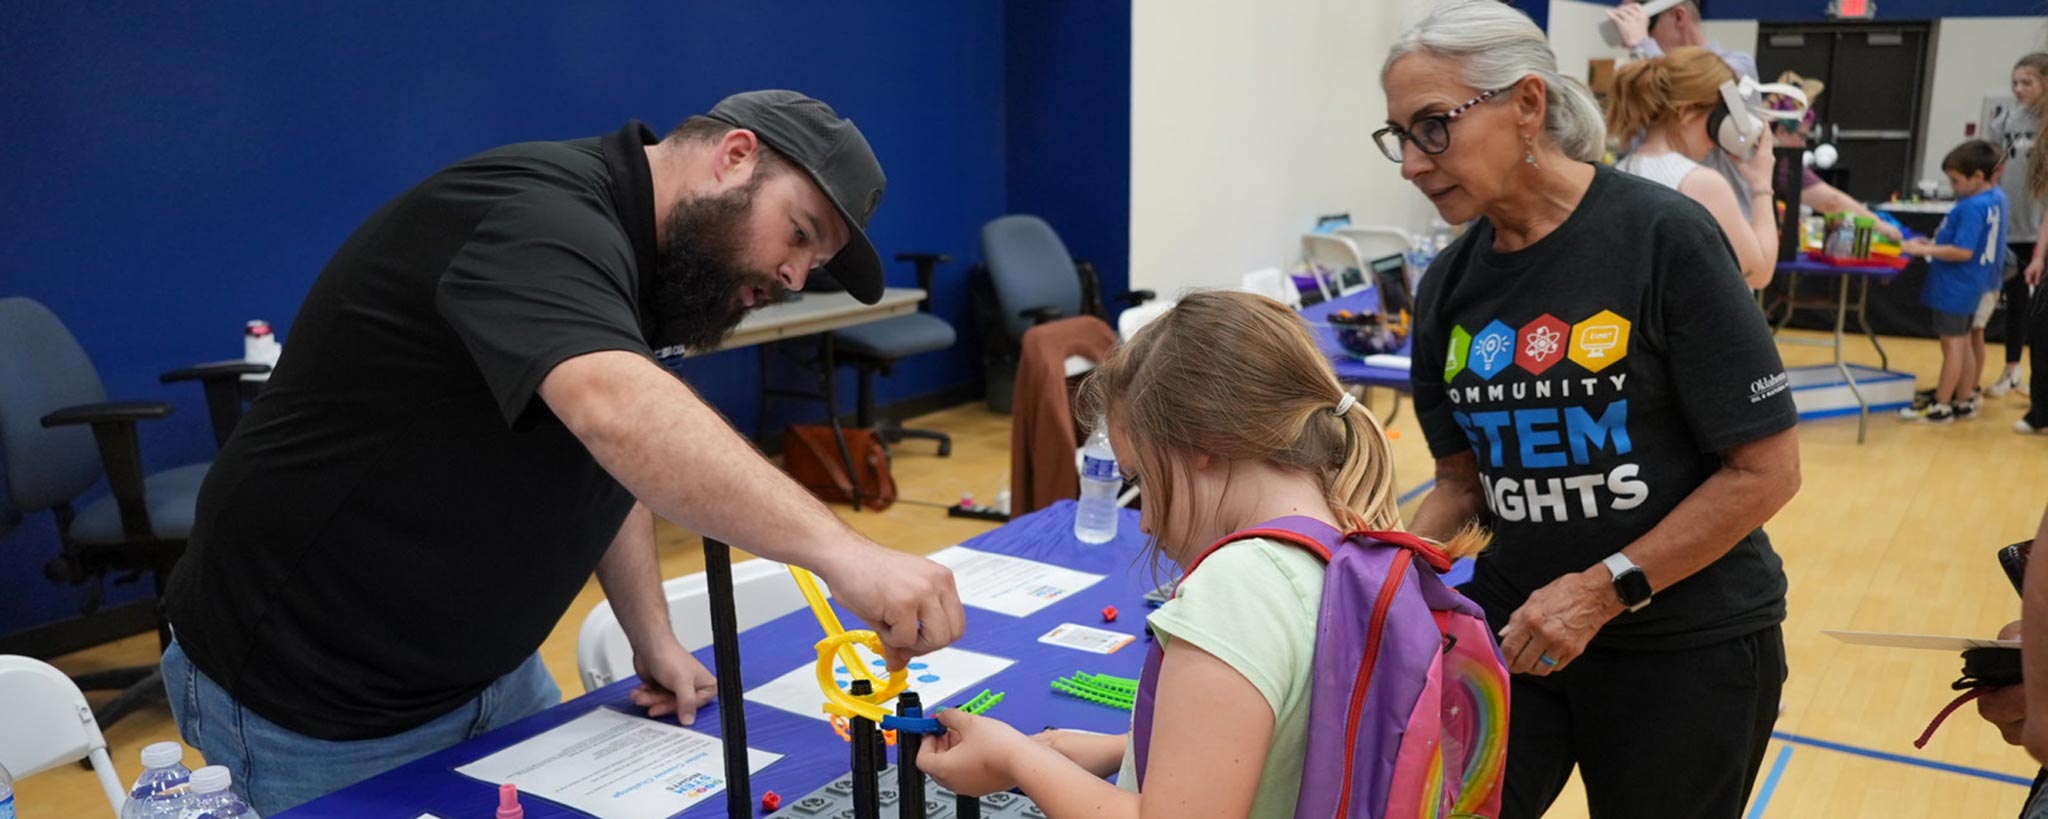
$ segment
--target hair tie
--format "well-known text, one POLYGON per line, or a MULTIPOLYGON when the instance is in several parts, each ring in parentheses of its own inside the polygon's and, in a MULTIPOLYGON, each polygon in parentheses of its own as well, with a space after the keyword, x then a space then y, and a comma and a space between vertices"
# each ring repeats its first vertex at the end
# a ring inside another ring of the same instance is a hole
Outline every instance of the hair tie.
POLYGON ((1346 391, 1332 411, 1333 415, 1341 417, 1353 408, 1356 404, 1356 396, 1346 391))

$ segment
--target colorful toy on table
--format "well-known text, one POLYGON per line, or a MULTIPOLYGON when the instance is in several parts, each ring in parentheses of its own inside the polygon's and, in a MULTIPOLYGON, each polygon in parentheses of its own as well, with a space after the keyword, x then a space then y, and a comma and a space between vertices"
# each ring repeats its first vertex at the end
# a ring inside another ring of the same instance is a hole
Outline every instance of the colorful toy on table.
POLYGON ((1404 312, 1392 319, 1377 313, 1355 313, 1349 310, 1340 310, 1325 317, 1328 324, 1336 329, 1339 342, 1345 350, 1359 357, 1373 355, 1398 353, 1404 345, 1409 332, 1409 316, 1404 312))
POLYGON ((846 631, 811 573, 792 564, 788 569, 827 636, 817 644, 818 658, 816 674, 825 699, 823 710, 830 715, 847 720, 866 719, 887 730, 923 734, 942 734, 944 730, 936 718, 908 718, 891 713, 881 705, 908 689, 908 668, 891 671, 886 682, 874 676, 868 664, 862 662, 854 647, 864 646, 879 657, 886 651, 878 635, 870 630, 846 631), (864 682, 867 690, 858 696, 838 686, 834 674, 835 658, 847 668, 857 683, 864 682))
MULTIPOLYGON (((1845 212, 1827 215, 1820 250, 1807 253, 1813 261, 1840 267, 1879 267, 1904 268, 1909 261, 1903 257, 1899 244, 1885 237, 1875 229, 1879 219, 1845 212)), ((1880 217, 1897 227, 1897 221, 1887 216, 1880 217)))
POLYGON ((1139 680, 1078 671, 1069 677, 1055 679, 1051 685, 1054 692, 1127 711, 1134 710, 1139 680))
POLYGON ((989 689, 984 689, 968 702, 958 707, 958 710, 975 715, 984 715, 987 711, 1000 704, 1006 697, 1006 693, 998 692, 993 692, 989 689))

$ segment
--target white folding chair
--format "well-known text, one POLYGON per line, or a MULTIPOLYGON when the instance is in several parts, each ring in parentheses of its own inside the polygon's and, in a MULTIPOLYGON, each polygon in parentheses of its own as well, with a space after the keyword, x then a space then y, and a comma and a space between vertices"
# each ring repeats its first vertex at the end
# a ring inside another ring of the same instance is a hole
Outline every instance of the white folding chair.
POLYGON ((1162 300, 1154 300, 1127 308, 1118 317, 1118 333, 1120 340, 1128 341, 1145 325, 1163 315, 1174 306, 1173 302, 1162 300))
POLYGON ((91 706, 75 683, 62 672, 44 662, 24 656, 0 655, 0 763, 18 780, 67 763, 89 760, 115 816, 119 815, 126 798, 105 739, 94 718, 91 706))
POLYGON ((1365 264, 1366 258, 1352 241, 1346 237, 1335 235, 1302 234, 1303 256, 1315 273, 1326 299, 1358 293, 1370 286, 1370 278, 1365 264))
POLYGON ((1351 226, 1337 229, 1334 234, 1349 240, 1358 251, 1361 259, 1370 262, 1389 256, 1406 256, 1412 245, 1411 239, 1405 230, 1389 226, 1351 226))
MULTIPOLYGON (((807 606, 803 595, 783 563, 762 558, 737 562, 732 567, 737 628, 742 631, 807 606)), ((579 672, 587 693, 634 674, 631 646, 608 600, 598 605, 586 618, 579 630, 577 657, 579 672)), ((664 581, 663 588, 668 604, 672 631, 685 649, 694 651, 713 643, 705 573, 700 572, 664 581)))

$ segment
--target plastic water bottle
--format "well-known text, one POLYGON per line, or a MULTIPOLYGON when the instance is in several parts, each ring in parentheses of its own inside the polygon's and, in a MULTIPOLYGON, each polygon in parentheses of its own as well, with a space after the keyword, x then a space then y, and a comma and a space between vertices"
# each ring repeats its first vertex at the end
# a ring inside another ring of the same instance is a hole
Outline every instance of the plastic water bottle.
POLYGON ((1081 490, 1075 524, 1075 537, 1084 544, 1103 544, 1113 539, 1117 531, 1118 513, 1116 497, 1123 480, 1108 438, 1106 421, 1098 420, 1083 449, 1083 463, 1080 478, 1081 490))
POLYGON ((259 819, 258 814, 246 803, 230 790, 231 774, 224 766, 207 766, 193 772, 190 777, 191 796, 180 815, 180 819, 259 819))
POLYGON ((192 773, 182 762, 183 748, 175 742, 158 742, 145 747, 140 754, 144 770, 132 787, 121 813, 122 819, 178 819, 190 797, 189 781, 192 773))
POLYGON ((17 815, 13 790, 13 779, 4 766, 0 766, 0 819, 17 819, 17 815))

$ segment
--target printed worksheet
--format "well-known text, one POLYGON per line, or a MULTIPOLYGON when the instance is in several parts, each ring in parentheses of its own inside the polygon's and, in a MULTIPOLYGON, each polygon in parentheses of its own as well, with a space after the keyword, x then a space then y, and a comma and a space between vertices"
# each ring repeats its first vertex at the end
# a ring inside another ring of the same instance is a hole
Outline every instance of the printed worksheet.
MULTIPOLYGON (((927 712, 938 706, 956 705, 976 692, 966 690, 1014 664, 1011 659, 950 647, 914 659, 908 664, 909 690, 917 692, 927 712)), ((823 721, 830 719, 822 709, 824 697, 819 687, 815 662, 804 664, 745 694, 747 702, 767 705, 823 721)), ((853 676, 844 663, 834 662, 835 681, 843 690, 851 684, 853 676)), ((887 680, 883 659, 870 659, 863 651, 862 656, 876 679, 887 680)), ((884 707, 894 711, 893 704, 885 703, 884 707)))
MULTIPOLYGON (((540 797, 607 819, 666 819, 725 789, 723 749, 719 739, 680 726, 600 707, 561 726, 455 769, 459 773, 493 784, 513 783, 523 798, 540 797)), ((749 770, 758 771, 781 757, 776 754, 749 748, 749 770)))
POLYGON ((1104 576, 1081 572, 1042 562, 985 552, 960 546, 955 546, 931 554, 929 558, 951 569, 963 604, 1017 617, 1028 616, 1059 600, 1099 582, 1104 576))

